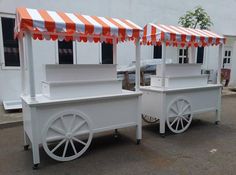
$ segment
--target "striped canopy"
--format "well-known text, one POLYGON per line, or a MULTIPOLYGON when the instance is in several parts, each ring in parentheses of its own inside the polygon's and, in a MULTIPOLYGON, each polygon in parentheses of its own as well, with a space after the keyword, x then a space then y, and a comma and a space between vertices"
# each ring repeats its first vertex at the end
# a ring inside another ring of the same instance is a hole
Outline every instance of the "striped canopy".
POLYGON ((41 40, 44 39, 51 40, 49 39, 56 40, 56 39, 63 40, 75 40, 87 42, 87 41, 102 42, 107 42, 111 43, 114 38, 118 41, 133 40, 141 37, 142 28, 136 24, 126 19, 122 19, 102 17, 82 15, 77 13, 68 13, 51 11, 31 9, 27 8, 17 8, 16 13, 15 36, 18 37, 22 37, 25 32, 30 32, 33 38, 41 40))
POLYGON ((148 23, 144 28, 142 42, 142 44, 147 45, 161 45, 161 42, 166 42, 167 47, 168 46, 183 46, 181 47, 188 46, 196 46, 194 47, 202 46, 217 45, 223 43, 225 43, 225 38, 208 30, 193 29, 189 28, 180 27, 172 26, 168 26, 160 24, 157 25, 152 23, 148 23))

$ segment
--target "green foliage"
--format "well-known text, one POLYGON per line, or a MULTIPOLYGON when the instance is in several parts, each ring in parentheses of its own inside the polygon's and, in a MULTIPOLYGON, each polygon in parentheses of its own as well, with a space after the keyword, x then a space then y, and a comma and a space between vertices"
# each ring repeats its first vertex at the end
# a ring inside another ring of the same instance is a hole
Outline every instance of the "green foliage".
POLYGON ((181 26, 186 27, 192 28, 209 29, 213 24, 210 17, 204 9, 200 6, 198 6, 192 11, 187 11, 186 14, 180 17, 178 22, 181 26))

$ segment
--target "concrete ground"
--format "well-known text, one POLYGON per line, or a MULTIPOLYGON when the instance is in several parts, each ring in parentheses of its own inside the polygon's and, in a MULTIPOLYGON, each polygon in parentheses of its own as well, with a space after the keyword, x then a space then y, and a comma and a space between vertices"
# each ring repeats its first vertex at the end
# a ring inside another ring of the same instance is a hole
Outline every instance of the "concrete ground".
POLYGON ((141 145, 135 145, 135 128, 129 128, 120 130, 120 136, 116 140, 111 132, 107 132, 100 135, 96 135, 91 144, 87 152, 81 157, 73 161, 61 163, 55 161, 48 157, 42 148, 40 149, 41 161, 39 170, 32 170, 32 154, 31 149, 27 151, 23 151, 23 130, 22 126, 0 129, 0 175, 16 175, 41 174, 72 175, 76 174, 83 175, 89 174, 102 175, 118 175, 133 174, 137 175, 141 174, 180 175, 231 175, 235 174, 236 170, 236 96, 225 96, 222 100, 222 122, 218 125, 213 124, 214 113, 201 114, 194 119, 189 129, 184 133, 176 135, 168 131, 166 138, 161 138, 157 132, 159 128, 158 124, 152 125, 143 125, 143 139, 141 145))

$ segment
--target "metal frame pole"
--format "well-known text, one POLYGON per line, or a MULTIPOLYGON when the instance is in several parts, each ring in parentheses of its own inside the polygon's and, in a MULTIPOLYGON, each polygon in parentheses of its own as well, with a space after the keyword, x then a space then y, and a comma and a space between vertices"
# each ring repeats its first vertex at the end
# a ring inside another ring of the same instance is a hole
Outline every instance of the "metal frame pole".
POLYGON ((20 38, 18 39, 19 49, 20 65, 21 71, 21 95, 26 95, 26 84, 25 69, 25 58, 24 49, 24 45, 23 38, 20 38))
POLYGON ((218 63, 217 78, 217 84, 220 84, 221 82, 221 74, 222 62, 223 52, 223 48, 224 44, 220 44, 219 47, 218 63))
POLYGON ((113 64, 117 64, 117 45, 116 38, 113 38, 113 64))
POLYGON ((28 69, 29 85, 29 90, 30 96, 31 98, 35 98, 35 85, 34 68, 34 61, 33 57, 32 42, 31 34, 28 31, 25 35, 26 43, 26 56, 28 60, 27 59, 28 63, 28 69))
POLYGON ((162 60, 161 71, 162 85, 163 89, 165 86, 165 81, 166 67, 166 42, 162 42, 162 60))
POLYGON ((140 59, 141 55, 141 50, 140 43, 140 39, 141 38, 137 39, 135 44, 136 48, 135 52, 136 62, 136 67, 135 82, 135 91, 139 91, 140 89, 140 63, 141 57, 140 59))

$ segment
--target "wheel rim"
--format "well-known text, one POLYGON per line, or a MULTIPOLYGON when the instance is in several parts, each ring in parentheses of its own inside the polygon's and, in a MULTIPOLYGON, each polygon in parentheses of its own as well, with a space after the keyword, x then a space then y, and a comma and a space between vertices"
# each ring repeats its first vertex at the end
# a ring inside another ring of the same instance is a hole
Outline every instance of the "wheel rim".
POLYGON ((142 118, 145 122, 150 123, 157 123, 159 119, 156 118, 151 116, 142 114, 142 118))
POLYGON ((89 146, 91 142, 93 133, 92 134, 91 124, 90 120, 85 115, 80 113, 76 111, 68 111, 70 112, 65 112, 57 115, 53 117, 49 121, 45 126, 42 136, 43 144, 44 149, 49 156, 54 159, 60 161, 69 161, 77 158, 85 152, 89 146))
POLYGON ((185 131, 190 126, 192 119, 192 111, 190 102, 183 98, 179 98, 179 99, 174 100, 170 105, 167 111, 167 124, 170 130, 175 133, 181 133, 185 131))

